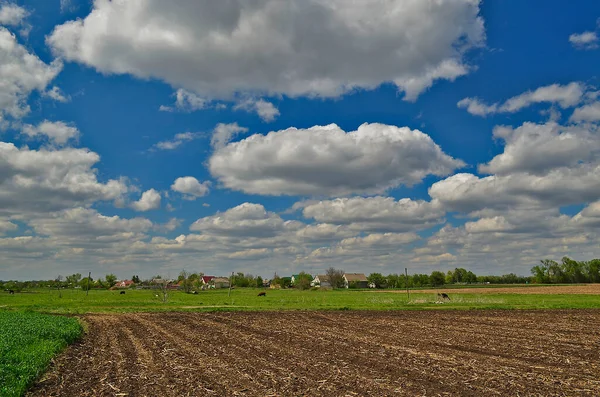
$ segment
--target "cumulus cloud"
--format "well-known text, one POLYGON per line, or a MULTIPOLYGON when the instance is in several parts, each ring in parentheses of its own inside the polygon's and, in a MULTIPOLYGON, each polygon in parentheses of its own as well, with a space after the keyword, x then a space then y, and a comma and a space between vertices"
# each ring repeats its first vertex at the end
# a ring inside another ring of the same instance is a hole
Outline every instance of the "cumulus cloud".
POLYGON ((70 101, 71 100, 70 96, 64 94, 59 87, 55 86, 53 86, 50 90, 44 91, 43 96, 50 98, 58 102, 65 103, 70 101))
POLYGON ((151 189, 144 192, 139 200, 134 202, 129 206, 136 211, 143 212, 160 208, 161 200, 161 194, 154 189, 151 189))
POLYGON ((57 26, 46 41, 57 55, 95 68, 102 73, 131 74, 140 78, 159 78, 176 87, 194 92, 202 98, 229 99, 241 92, 254 96, 273 95, 335 97, 356 89, 372 89, 386 82, 394 82, 411 100, 438 79, 453 79, 467 72, 469 68, 464 61, 465 52, 483 44, 485 38, 483 21, 479 14, 479 0, 370 1, 349 3, 344 0, 319 0, 298 3, 282 2, 277 0, 210 2, 186 2, 175 7, 162 1, 154 0, 141 2, 96 1, 90 14, 86 17, 57 26))
POLYGON ((194 200, 199 197, 203 197, 209 193, 211 183, 207 181, 200 183, 196 178, 189 176, 177 178, 171 186, 171 190, 184 194, 184 198, 188 200, 194 200))
POLYGON ((589 104, 575 109, 571 117, 570 116, 570 121, 575 122, 584 122, 582 121, 593 122, 600 121, 600 102, 596 102, 589 104))
POLYGON ((172 111, 191 112, 203 109, 209 107, 210 101, 197 95, 192 92, 182 89, 178 89, 175 94, 176 100, 174 106, 169 106, 161 105, 159 109, 161 111, 174 112, 172 111))
POLYGON ((129 191, 127 185, 122 180, 110 180, 105 183, 98 182, 96 169, 92 168, 100 159, 99 155, 86 149, 77 149, 69 148, 57 150, 49 149, 31 150, 27 148, 18 148, 12 143, 0 142, 0 213, 16 214, 52 212, 75 206, 85 206, 97 201, 112 201, 120 198, 129 191))
POLYGON ((27 222, 33 228, 38 235, 45 236, 87 240, 91 238, 96 239, 108 236, 120 236, 125 233, 146 233, 154 226, 150 220, 143 218, 138 218, 128 219, 117 216, 106 216, 93 209, 78 207, 58 212, 52 213, 42 217, 37 217, 27 222))
POLYGON ((211 140, 211 146, 217 150, 221 149, 227 145, 231 140, 234 136, 248 131, 248 129, 244 127, 239 126, 237 122, 228 124, 221 123, 217 124, 213 131, 213 134, 211 140))
POLYGON ((189 142, 199 138, 201 134, 190 132, 183 133, 179 133, 175 135, 173 139, 159 142, 153 145, 150 149, 150 151, 167 150, 172 150, 176 149, 186 142, 189 142))
POLYGON ((7 220, 0 219, 0 236, 5 234, 10 231, 13 231, 18 229, 17 225, 7 220))
POLYGON ((8 2, 2 2, 0 5, 0 24, 8 26, 17 26, 21 24, 23 20, 30 14, 25 8, 21 7, 16 4, 8 2))
POLYGON ((537 103, 555 103, 565 109, 575 106, 581 102, 584 96, 586 88, 583 84, 577 82, 573 82, 566 85, 554 84, 537 88, 536 90, 526 92, 514 97, 508 99, 502 104, 485 105, 479 98, 464 98, 456 104, 460 108, 464 108, 471 114, 481 116, 497 113, 513 113, 537 103))
POLYGON ((17 119, 22 117, 29 113, 30 109, 27 103, 27 99, 31 92, 35 91, 44 92, 47 86, 62 69, 61 61, 54 61, 49 65, 40 60, 37 56, 31 53, 23 46, 18 43, 16 37, 5 28, 0 26, 0 120, 8 116, 17 119))
POLYGON ((275 120, 280 114, 279 110, 270 102, 266 101, 262 99, 247 99, 240 102, 234 107, 234 111, 240 109, 250 112, 256 112, 263 121, 267 122, 271 122, 275 120))
POLYGON ((285 230, 295 230, 300 228, 301 223, 296 221, 285 221, 279 216, 272 212, 268 212, 261 204, 244 203, 222 213, 199 219, 190 226, 190 230, 216 235, 237 236, 272 237, 285 230))
POLYGON ((550 170, 561 167, 570 167, 582 162, 587 162, 597 157, 600 150, 600 141, 596 126, 562 126, 554 122, 549 122, 545 124, 538 124, 527 122, 515 129, 503 126, 494 128, 494 137, 504 140, 505 144, 503 153, 496 156, 487 164, 479 166, 479 171, 483 173, 502 175, 518 172, 526 172, 532 174, 541 175, 550 170))
POLYGON ((55 122, 44 120, 36 126, 25 124, 22 128, 22 133, 30 137, 37 137, 41 136, 46 138, 53 143, 60 145, 65 145, 70 140, 77 141, 80 135, 79 130, 73 125, 65 123, 61 121, 55 122))
POLYGON ((334 124, 326 126, 317 126, 307 129, 292 128, 263 135, 256 134, 215 151, 209 161, 209 170, 225 187, 254 194, 273 195, 346 195, 354 193, 376 194, 401 185, 414 185, 428 175, 444 176, 465 164, 445 154, 437 144, 427 135, 418 130, 380 124, 363 124, 355 131, 347 133, 334 124))
POLYGON ((597 49, 599 40, 596 32, 591 31, 587 31, 579 34, 575 33, 569 36, 569 41, 575 48, 580 49, 588 50, 593 49, 597 49))
POLYGON ((352 229, 364 231, 383 230, 406 231, 427 228, 444 221, 445 211, 436 203, 432 203, 421 200, 413 200, 405 198, 396 201, 393 197, 363 197, 341 198, 304 204, 298 203, 295 208, 303 207, 302 211, 304 218, 312 218, 319 222, 349 225, 352 229))

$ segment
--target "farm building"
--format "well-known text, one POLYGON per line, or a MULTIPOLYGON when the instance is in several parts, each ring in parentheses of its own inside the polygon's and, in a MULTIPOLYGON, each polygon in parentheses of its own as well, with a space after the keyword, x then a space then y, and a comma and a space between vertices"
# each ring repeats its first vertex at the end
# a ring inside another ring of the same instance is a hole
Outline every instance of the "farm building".
POLYGON ((203 285, 207 285, 211 284, 212 280, 215 279, 215 276, 202 276, 200 281, 203 285))
POLYGON ((213 288, 229 288, 230 284, 230 282, 228 278, 224 277, 216 277, 211 280, 211 284, 215 287, 213 288))
POLYGON ((368 280, 365 274, 359 273, 347 273, 343 275, 344 280, 345 288, 349 288, 349 286, 352 286, 358 288, 367 288, 368 286, 368 280))
POLYGON ((331 287, 331 283, 329 281, 329 277, 326 275, 317 275, 313 280, 311 283, 311 286, 322 287, 331 287))

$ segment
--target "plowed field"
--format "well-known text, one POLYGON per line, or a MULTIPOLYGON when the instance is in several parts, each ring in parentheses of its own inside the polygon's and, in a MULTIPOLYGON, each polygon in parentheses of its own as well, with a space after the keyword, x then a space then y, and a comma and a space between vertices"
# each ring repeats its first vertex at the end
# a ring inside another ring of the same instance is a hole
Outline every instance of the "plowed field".
POLYGON ((161 313, 85 316, 89 329, 87 336, 56 360, 50 371, 30 392, 31 396, 418 396, 596 396, 600 395, 600 310, 546 311, 415 311, 393 312, 269 312, 247 313, 161 313))

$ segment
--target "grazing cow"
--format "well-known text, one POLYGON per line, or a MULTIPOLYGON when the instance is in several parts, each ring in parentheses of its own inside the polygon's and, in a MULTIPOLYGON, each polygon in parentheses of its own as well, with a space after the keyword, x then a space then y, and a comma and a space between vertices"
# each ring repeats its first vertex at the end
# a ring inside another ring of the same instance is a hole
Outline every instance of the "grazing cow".
POLYGON ((266 296, 266 292, 260 292, 258 295, 259 297, 262 296, 266 296))
POLYGON ((9 294, 14 295, 15 293, 15 291, 13 290, 9 290, 9 294))
POLYGON ((444 293, 438 293, 438 298, 442 300, 450 300, 450 296, 449 298, 448 294, 444 293))
POLYGON ((120 291, 121 296, 122 295, 126 293, 126 291, 120 291))

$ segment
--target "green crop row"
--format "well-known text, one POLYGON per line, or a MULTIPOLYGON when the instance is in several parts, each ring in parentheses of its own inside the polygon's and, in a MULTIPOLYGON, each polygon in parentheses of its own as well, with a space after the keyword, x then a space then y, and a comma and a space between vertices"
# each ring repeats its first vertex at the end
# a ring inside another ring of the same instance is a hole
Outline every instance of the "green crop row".
POLYGON ((53 316, 30 312, 20 312, 2 311, 0 315, 0 396, 21 396, 27 388, 47 367, 53 356, 80 337, 82 328, 78 320, 62 316, 53 316))

